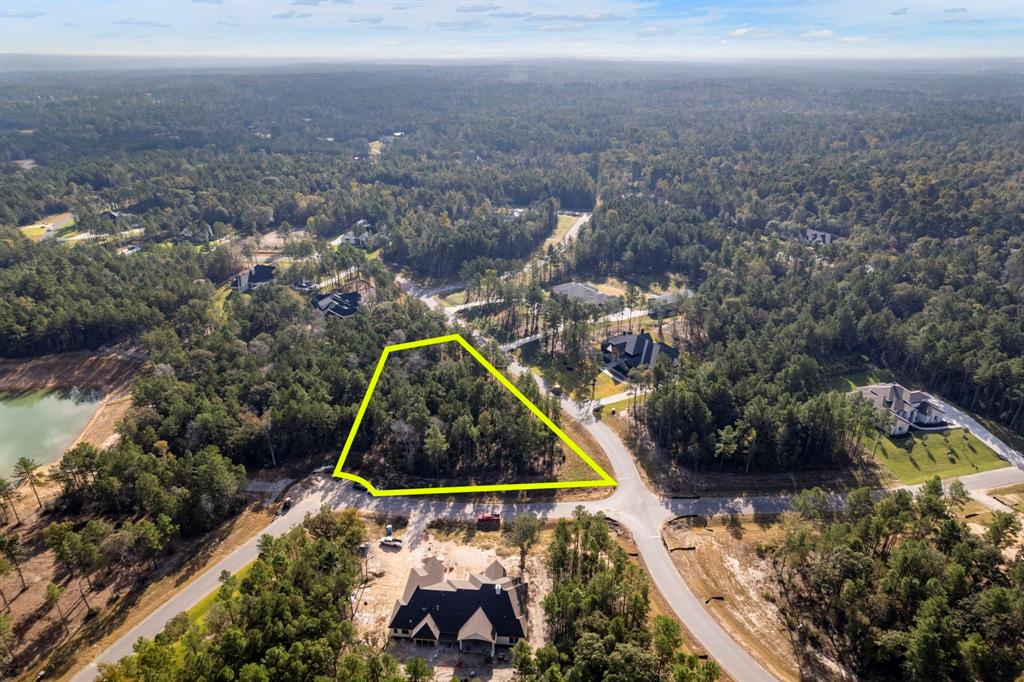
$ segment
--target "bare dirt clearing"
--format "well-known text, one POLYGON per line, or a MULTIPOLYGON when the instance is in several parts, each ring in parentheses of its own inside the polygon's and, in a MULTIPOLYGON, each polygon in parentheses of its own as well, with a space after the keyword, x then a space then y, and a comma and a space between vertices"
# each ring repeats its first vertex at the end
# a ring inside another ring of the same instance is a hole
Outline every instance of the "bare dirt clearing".
POLYGON ((758 517, 719 515, 711 518, 697 517, 672 521, 664 529, 663 538, 680 573, 698 598, 710 600, 714 597, 724 597, 724 601, 714 600, 708 602, 708 608, 723 627, 776 676, 785 680, 799 680, 799 669, 793 646, 778 607, 774 602, 774 586, 770 564, 758 556, 755 548, 758 543, 774 541, 782 536, 782 530, 774 516, 758 517))

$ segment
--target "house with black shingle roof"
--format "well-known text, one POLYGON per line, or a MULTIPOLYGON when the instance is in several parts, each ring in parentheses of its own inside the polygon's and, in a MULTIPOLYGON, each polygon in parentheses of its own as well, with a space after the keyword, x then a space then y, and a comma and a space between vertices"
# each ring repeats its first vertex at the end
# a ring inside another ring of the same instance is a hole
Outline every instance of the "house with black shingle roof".
POLYGON ((362 298, 360 292, 335 292, 321 296, 314 296, 312 300, 314 306, 326 317, 333 317, 346 318, 356 314, 359 308, 362 298))
POLYGON ((470 575, 468 579, 445 579, 444 565, 437 558, 427 558, 422 567, 412 569, 402 597, 397 600, 389 620, 389 633, 392 637, 411 640, 419 646, 458 645, 460 651, 482 653, 494 656, 497 647, 510 647, 527 636, 526 603, 528 586, 519 578, 508 577, 503 565, 496 560, 480 575, 470 575))
POLYGON ((241 292, 248 292, 266 284, 271 283, 274 279, 275 265, 257 264, 250 270, 244 271, 235 277, 232 283, 232 287, 241 292))
POLYGON ((678 359, 679 354, 676 349, 661 342, 655 342, 650 334, 641 330, 641 334, 624 334, 615 336, 608 339, 602 345, 602 355, 606 368, 623 375, 628 375, 629 371, 640 366, 653 368, 660 357, 664 357, 673 362, 678 359))

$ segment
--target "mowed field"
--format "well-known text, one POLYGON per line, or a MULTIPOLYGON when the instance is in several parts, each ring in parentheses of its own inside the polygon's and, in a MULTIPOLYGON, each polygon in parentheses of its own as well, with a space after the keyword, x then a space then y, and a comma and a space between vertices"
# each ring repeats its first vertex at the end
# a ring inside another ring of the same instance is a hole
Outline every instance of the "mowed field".
POLYGON ((876 459, 906 484, 920 483, 938 475, 940 479, 977 473, 1008 466, 1007 462, 999 458, 993 450, 963 428, 938 432, 913 432, 907 436, 893 439, 881 435, 875 448, 874 436, 868 436, 864 445, 867 450, 873 452, 876 459))
POLYGON ((581 217, 559 214, 556 228, 552 235, 544 242, 542 249, 546 250, 549 245, 558 244, 563 240, 572 226, 581 217))
POLYGON ((549 386, 557 385, 576 399, 591 399, 591 392, 596 400, 627 391, 630 384, 615 379, 607 373, 598 373, 596 385, 593 385, 583 377, 583 373, 576 367, 565 364, 559 360, 550 357, 541 350, 539 343, 535 341, 524 345, 519 351, 520 362, 542 377, 549 386))
POLYGON ((25 237, 34 241, 41 241, 46 235, 48 230, 65 230, 74 224, 74 215, 68 212, 48 216, 33 224, 19 227, 19 229, 25 237))

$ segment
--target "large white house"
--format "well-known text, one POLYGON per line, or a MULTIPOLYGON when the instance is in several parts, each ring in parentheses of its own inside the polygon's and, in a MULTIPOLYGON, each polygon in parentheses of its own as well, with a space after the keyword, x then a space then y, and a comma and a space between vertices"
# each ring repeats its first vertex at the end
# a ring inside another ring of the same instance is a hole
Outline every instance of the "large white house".
POLYGON ((457 644, 460 651, 484 653, 493 657, 498 646, 509 647, 527 636, 526 608, 527 586, 519 577, 508 577, 503 565, 496 560, 480 575, 470 575, 468 579, 444 579, 444 565, 436 558, 427 558, 421 567, 412 568, 402 599, 397 600, 389 620, 389 634, 394 638, 411 639, 419 646, 435 646, 439 644, 457 644))
POLYGON ((941 425, 945 420, 944 410, 937 404, 929 400, 930 396, 923 392, 910 390, 896 383, 886 383, 858 387, 857 391, 869 402, 889 418, 885 429, 890 436, 906 435, 912 427, 925 427, 941 425))

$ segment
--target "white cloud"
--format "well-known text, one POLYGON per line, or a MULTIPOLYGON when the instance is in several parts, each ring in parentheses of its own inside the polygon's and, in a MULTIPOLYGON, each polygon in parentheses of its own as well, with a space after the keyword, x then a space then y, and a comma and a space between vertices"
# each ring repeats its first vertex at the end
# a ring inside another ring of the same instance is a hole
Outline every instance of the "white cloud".
POLYGON ((153 28, 167 28, 171 25, 164 23, 149 20, 129 18, 127 19, 117 20, 113 22, 114 24, 131 26, 153 28))
POLYGON ((479 3, 471 5, 461 6, 457 7, 455 11, 463 13, 486 12, 494 11, 500 9, 500 6, 487 2, 483 3, 479 3))
POLYGON ((804 38, 817 39, 826 39, 835 37, 836 34, 831 29, 815 29, 800 35, 804 38))
POLYGON ((772 30, 759 27, 741 27, 729 32, 728 36, 731 38, 759 38, 768 37, 776 34, 776 32, 772 30))
POLYGON ((272 15, 272 18, 282 20, 297 18, 305 18, 310 17, 313 15, 306 12, 289 11, 283 12, 272 15))
POLYGON ((610 21, 620 21, 624 18, 612 13, 598 13, 596 14, 575 15, 559 14, 532 14, 525 19, 532 22, 539 21, 549 22, 560 21, 579 23, 586 23, 610 21))
POLYGON ((45 12, 37 10, 17 10, 7 9, 3 11, 2 16, 5 18, 34 18, 45 15, 45 12))
POLYGON ((861 44, 870 42, 870 38, 863 36, 843 36, 839 38, 840 43, 853 44, 861 44))
POLYGON ((667 26, 646 26, 636 33, 641 37, 648 36, 655 36, 672 35, 677 33, 681 30, 679 27, 667 26))
POLYGON ((377 16, 370 16, 368 17, 356 17, 348 19, 349 24, 350 23, 381 24, 384 18, 377 16))
POLYGON ((438 22, 434 25, 444 29, 462 31, 468 31, 477 30, 485 27, 488 24, 478 19, 469 19, 471 20, 449 21, 438 22))

